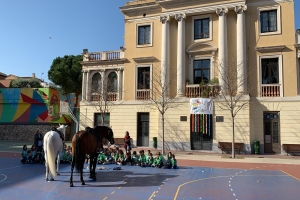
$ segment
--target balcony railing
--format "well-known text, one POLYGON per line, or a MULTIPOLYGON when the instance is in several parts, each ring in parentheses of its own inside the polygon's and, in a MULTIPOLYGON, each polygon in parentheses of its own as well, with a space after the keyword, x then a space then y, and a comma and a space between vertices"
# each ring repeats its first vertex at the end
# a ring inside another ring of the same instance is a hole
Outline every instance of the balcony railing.
POLYGON ((261 97, 280 97, 280 85, 278 84, 264 84, 266 85, 262 85, 261 90, 261 97))
MULTIPOLYGON (((109 93, 107 96, 107 101, 117 101, 118 97, 118 93, 116 92, 114 93, 109 93)), ((91 97, 91 101, 102 101, 102 100, 104 101, 101 95, 97 94, 92 94, 91 97)))
POLYGON ((213 97, 218 95, 220 88, 220 86, 216 85, 201 85, 201 86, 198 84, 189 84, 191 85, 186 85, 186 92, 185 96, 189 98, 206 97, 213 97))
POLYGON ((138 100, 149 100, 150 98, 150 89, 139 89, 138 91, 137 89, 136 98, 138 100))
POLYGON ((117 51, 113 51, 95 52, 87 52, 83 54, 83 61, 93 61, 110 60, 116 60, 124 58, 124 52, 120 50, 115 50, 117 51))

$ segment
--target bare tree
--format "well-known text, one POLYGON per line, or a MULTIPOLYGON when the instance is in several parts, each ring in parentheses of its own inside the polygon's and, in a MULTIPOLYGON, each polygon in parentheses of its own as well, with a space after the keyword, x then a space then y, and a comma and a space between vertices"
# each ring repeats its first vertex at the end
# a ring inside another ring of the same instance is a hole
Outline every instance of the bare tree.
POLYGON ((162 155, 164 155, 165 145, 165 114, 169 109, 178 108, 179 105, 181 105, 183 100, 176 98, 172 97, 172 95, 170 91, 172 87, 176 86, 176 82, 174 82, 174 79, 166 78, 169 77, 175 77, 170 74, 167 77, 167 74, 162 73, 160 69, 156 66, 153 71, 150 79, 150 75, 149 78, 149 84, 151 85, 149 98, 147 102, 150 108, 150 109, 154 109, 158 111, 159 112, 161 117, 162 137, 162 155))
POLYGON ((230 112, 232 125, 232 158, 235 158, 235 118, 239 111, 245 108, 249 105, 250 101, 249 95, 250 93, 249 86, 247 82, 247 77, 246 69, 243 69, 244 66, 242 64, 238 64, 235 58, 233 57, 227 63, 221 62, 216 62, 217 67, 219 72, 218 77, 221 88, 219 94, 215 98, 214 96, 214 101, 218 107, 222 110, 227 110, 230 112))
POLYGON ((121 88, 118 88, 117 79, 115 72, 112 76, 103 77, 99 76, 93 76, 93 77, 90 83, 91 87, 91 93, 90 102, 96 109, 100 114, 101 116, 101 124, 103 127, 104 123, 104 120, 106 115, 112 111, 114 106, 120 102, 118 101, 120 97, 118 95, 120 94, 121 88))

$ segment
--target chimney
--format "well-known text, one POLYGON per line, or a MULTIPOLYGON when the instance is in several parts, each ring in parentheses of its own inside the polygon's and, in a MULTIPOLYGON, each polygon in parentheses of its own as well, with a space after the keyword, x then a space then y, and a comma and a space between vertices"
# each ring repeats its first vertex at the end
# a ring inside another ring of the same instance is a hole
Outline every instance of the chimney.
POLYGON ((35 78, 35 73, 32 73, 32 78, 35 78))
POLYGON ((300 44, 300 29, 297 29, 296 32, 296 43, 299 44, 300 44))

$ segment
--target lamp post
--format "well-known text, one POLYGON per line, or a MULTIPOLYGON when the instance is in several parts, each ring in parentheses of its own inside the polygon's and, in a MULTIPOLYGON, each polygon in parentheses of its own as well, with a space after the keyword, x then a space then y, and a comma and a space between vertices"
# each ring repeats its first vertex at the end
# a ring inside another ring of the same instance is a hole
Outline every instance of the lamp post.
POLYGON ((44 73, 42 71, 41 76, 41 81, 43 81, 42 77, 44 73))

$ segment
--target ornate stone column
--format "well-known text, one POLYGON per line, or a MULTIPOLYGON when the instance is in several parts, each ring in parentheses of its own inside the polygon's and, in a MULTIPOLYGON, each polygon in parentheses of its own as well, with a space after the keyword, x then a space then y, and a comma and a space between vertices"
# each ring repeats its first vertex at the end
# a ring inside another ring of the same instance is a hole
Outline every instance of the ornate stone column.
POLYGON ((227 71, 227 28, 226 17, 226 13, 228 13, 228 9, 226 8, 218 8, 216 11, 219 17, 219 23, 218 48, 218 58, 219 78, 219 85, 220 85, 222 90, 226 92, 225 83, 227 71))
POLYGON ((90 77, 90 71, 88 70, 86 70, 86 85, 85 96, 87 101, 90 101, 91 97, 90 99, 90 95, 91 95, 89 91, 90 91, 90 86, 91 82, 90 77))
MULTIPOLYGON (((162 23, 162 38, 161 57, 161 80, 162 86, 164 89, 165 92, 166 90, 165 88, 168 81, 169 62, 169 26, 170 16, 162 16, 161 15, 160 20, 162 23)), ((164 94, 167 95, 169 94, 164 94)))
POLYGON ((123 75, 123 68, 119 68, 117 69, 118 81, 118 93, 117 100, 122 100, 122 94, 123 88, 122 90, 123 75))
POLYGON ((177 47, 177 97, 182 97, 186 95, 184 95, 185 81, 185 21, 186 15, 184 14, 177 14, 176 13, 175 18, 178 22, 178 28, 177 47))
POLYGON ((246 40, 245 21, 245 16, 244 11, 248 10, 246 5, 240 5, 242 6, 237 6, 235 7, 235 11, 237 14, 237 85, 238 89, 237 92, 240 93, 246 93, 247 91, 247 84, 246 65, 246 40))
POLYGON ((85 97, 86 93, 86 73, 87 75, 86 70, 82 70, 82 101, 86 101, 86 95, 85 97))

